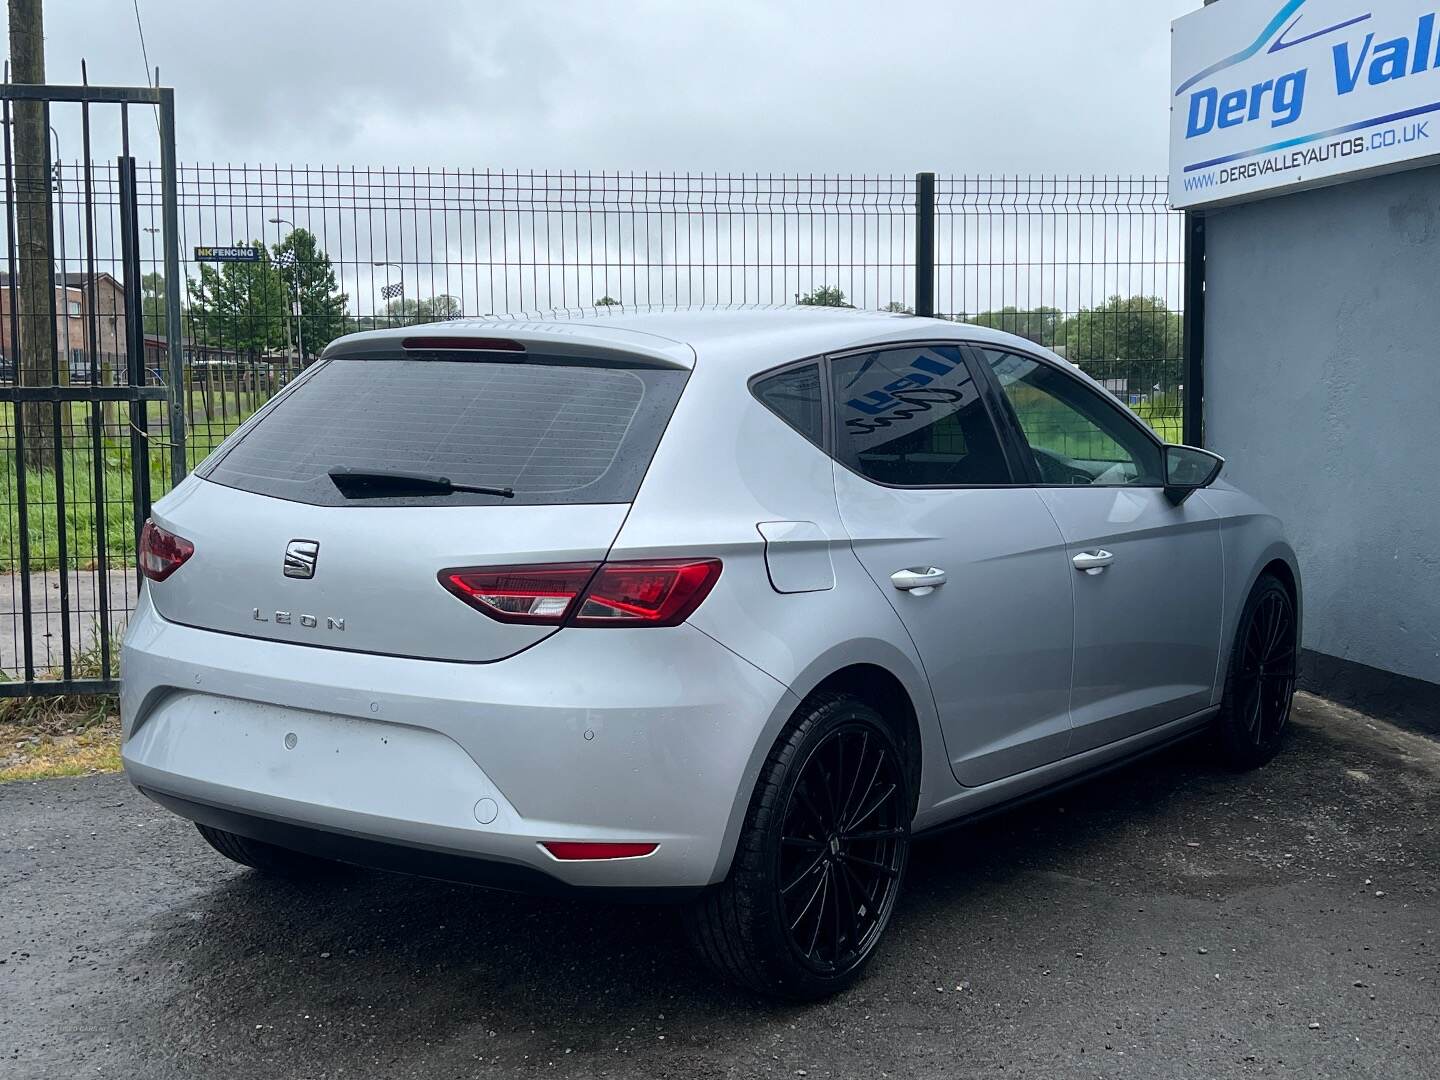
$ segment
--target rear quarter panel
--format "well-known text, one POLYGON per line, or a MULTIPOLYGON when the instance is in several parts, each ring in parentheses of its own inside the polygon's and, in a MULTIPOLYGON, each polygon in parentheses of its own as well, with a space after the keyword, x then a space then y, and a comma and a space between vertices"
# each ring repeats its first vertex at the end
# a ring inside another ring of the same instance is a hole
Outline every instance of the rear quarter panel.
MULTIPOLYGON (((924 752, 918 822, 923 825, 927 807, 949 796, 956 786, 944 753, 932 697, 915 650, 902 624, 854 555, 837 511, 831 459, 754 399, 747 382, 751 374, 803 357, 778 355, 770 359, 702 353, 610 556, 615 559, 707 555, 721 557, 725 567, 713 592, 688 622, 773 677, 802 699, 836 670, 855 664, 874 664, 893 674, 905 688, 917 717, 924 752), (765 560, 765 540, 757 526, 769 522, 806 522, 805 537, 824 536, 833 573, 833 588, 781 593, 772 584, 765 560)), ((771 716, 751 751, 751 764, 730 819, 727 840, 736 836, 761 766, 791 715, 787 712, 771 716)))

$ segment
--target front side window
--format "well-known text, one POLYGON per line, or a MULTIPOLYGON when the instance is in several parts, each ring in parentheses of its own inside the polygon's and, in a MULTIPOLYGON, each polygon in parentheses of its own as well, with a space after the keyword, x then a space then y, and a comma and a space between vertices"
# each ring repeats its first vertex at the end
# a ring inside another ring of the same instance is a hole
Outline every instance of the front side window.
POLYGON ((914 487, 979 486, 1011 483, 1012 479, 996 432, 979 390, 958 347, 946 345, 879 350, 837 358, 830 365, 836 416, 835 456, 846 466, 868 478, 888 485, 914 487))
POLYGON ((1022 355, 982 348, 981 353, 994 372, 1028 442, 1043 484, 1052 485, 1108 486, 1153 486, 1163 484, 1163 467, 1160 447, 1119 410, 1083 382, 1052 366, 1022 355))

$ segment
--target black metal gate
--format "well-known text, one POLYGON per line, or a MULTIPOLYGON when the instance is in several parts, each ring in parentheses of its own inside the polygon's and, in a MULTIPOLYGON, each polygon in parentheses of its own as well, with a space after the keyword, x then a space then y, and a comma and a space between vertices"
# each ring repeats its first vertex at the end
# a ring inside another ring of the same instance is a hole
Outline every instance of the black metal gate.
POLYGON ((7 617, 0 616, 0 697, 112 691, 117 687, 116 643, 137 595, 137 536, 149 511, 152 488, 163 491, 185 475, 186 459, 180 347, 180 305, 173 91, 167 88, 2 85, 0 91, 4 125, 5 260, 0 310, 0 573, 11 597, 7 617), (158 147, 162 176, 159 220, 142 219, 132 141, 158 147), (163 253, 163 275, 141 273, 142 233, 163 253), (61 141, 79 137, 78 167, 61 168, 61 141))

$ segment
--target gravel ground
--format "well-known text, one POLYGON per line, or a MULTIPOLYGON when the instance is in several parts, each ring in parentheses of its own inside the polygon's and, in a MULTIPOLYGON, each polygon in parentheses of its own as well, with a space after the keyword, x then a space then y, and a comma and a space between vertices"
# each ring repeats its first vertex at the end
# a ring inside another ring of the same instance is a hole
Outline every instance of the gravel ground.
POLYGON ((1440 744, 1304 697, 1285 752, 1270 768, 1238 778, 1212 769, 1200 745, 1185 746, 1063 795, 920 844, 889 939, 861 985, 835 1001, 807 1008, 775 1007, 715 984, 690 961, 672 912, 522 898, 361 871, 323 887, 272 883, 226 864, 185 824, 148 803, 116 776, 0 786, 0 1077, 267 1078, 538 1076, 684 1077, 717 1076, 1346 1077, 1440 1077, 1440 744))

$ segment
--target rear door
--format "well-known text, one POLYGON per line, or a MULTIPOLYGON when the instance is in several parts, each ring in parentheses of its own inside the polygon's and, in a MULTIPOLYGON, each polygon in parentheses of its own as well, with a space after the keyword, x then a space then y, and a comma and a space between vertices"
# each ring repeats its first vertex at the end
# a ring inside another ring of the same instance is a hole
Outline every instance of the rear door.
POLYGON ((888 348, 830 358, 830 374, 835 412, 835 485, 840 512, 858 558, 904 623, 921 658, 932 689, 954 775, 963 785, 980 785, 1065 757, 1070 743, 1069 705, 1073 631, 1070 573, 1059 529, 1035 489, 1015 485, 1014 467, 999 437, 982 386, 957 345, 940 344, 927 347, 888 348))
POLYGON ((196 552, 179 573, 148 585, 159 614, 171 621, 250 637, 383 654, 466 661, 492 661, 512 655, 556 631, 551 626, 508 623, 482 617, 440 585, 439 571, 455 567, 597 562, 606 558, 686 380, 688 371, 623 360, 608 362, 526 352, 457 351, 408 354, 398 348, 391 354, 327 359, 220 450, 190 482, 156 505, 156 521, 193 542, 196 552), (513 489, 513 497, 476 493, 348 499, 329 474, 338 468, 421 474, 471 486, 513 489))
POLYGON ((993 374, 1031 458, 1039 494, 1064 535, 1075 599, 1075 661, 1071 713, 1075 728, 1072 753, 1100 746, 1202 710, 1210 704, 1216 674, 1223 598, 1219 520, 1203 499, 1190 498, 1177 507, 1163 493, 1162 445, 1123 407, 1059 366, 1013 352, 984 347, 977 351, 993 374))

